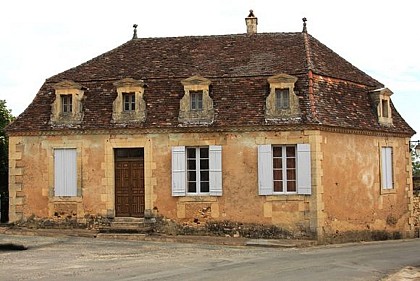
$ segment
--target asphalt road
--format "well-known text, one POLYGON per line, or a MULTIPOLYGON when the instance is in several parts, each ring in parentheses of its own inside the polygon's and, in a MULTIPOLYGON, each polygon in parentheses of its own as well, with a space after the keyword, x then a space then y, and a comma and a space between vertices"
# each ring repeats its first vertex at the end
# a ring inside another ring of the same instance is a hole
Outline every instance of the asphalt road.
POLYGON ((108 240, 91 238, 0 235, 0 246, 10 243, 27 246, 28 250, 15 250, 0 249, 0 280, 123 280, 292 280, 380 280, 406 266, 420 266, 420 239, 381 242, 285 249, 278 248, 236 247, 217 245, 130 241, 108 240))

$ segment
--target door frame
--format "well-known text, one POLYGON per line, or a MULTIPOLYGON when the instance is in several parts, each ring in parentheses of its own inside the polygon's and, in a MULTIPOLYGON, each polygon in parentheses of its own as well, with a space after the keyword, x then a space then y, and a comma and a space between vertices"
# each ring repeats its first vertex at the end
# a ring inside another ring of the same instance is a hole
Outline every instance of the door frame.
MULTIPOLYGON (((114 203, 115 217, 127 217, 125 216, 118 215, 117 208, 118 210, 117 199, 117 182, 116 171, 118 162, 141 162, 143 171, 142 170, 143 176, 143 180, 142 184, 143 188, 143 195, 142 202, 138 202, 142 207, 143 211, 140 213, 140 217, 144 217, 145 205, 146 201, 145 194, 145 166, 144 147, 118 147, 113 149, 114 159, 114 168, 113 166, 114 174, 114 203)), ((131 207, 129 207, 129 217, 139 217, 135 215, 134 216, 131 207)))

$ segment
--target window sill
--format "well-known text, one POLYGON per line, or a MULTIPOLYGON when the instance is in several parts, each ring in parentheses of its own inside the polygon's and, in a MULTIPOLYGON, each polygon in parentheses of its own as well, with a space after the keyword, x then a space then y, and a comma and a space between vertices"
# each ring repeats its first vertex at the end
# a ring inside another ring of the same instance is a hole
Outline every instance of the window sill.
POLYGON ((266 201, 304 201, 306 197, 305 195, 291 194, 278 194, 274 195, 267 195, 266 197, 266 201))
POLYGON ((80 196, 55 196, 51 198, 50 201, 55 202, 82 202, 82 197, 80 196))
POLYGON ((395 187, 391 189, 382 189, 381 187, 381 195, 394 194, 396 194, 396 190, 395 187))
POLYGON ((197 196, 191 195, 186 195, 188 196, 181 197, 179 198, 179 202, 217 202, 217 196, 213 196, 207 195, 205 196, 201 195, 197 196))

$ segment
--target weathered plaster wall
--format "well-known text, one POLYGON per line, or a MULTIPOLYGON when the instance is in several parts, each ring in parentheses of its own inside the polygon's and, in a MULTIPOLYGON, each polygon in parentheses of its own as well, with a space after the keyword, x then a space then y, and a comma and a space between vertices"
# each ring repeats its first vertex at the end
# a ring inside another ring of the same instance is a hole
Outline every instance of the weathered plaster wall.
POLYGON ((82 220, 87 215, 115 216, 114 148, 143 147, 145 168, 145 208, 166 217, 182 222, 188 221, 225 220, 255 223, 274 224, 291 231, 312 231, 321 236, 353 230, 368 230, 411 231, 413 223, 410 214, 412 210, 412 189, 409 174, 409 154, 406 150, 408 140, 401 138, 383 138, 371 136, 351 135, 313 131, 296 131, 292 132, 234 132, 228 133, 136 134, 10 137, 10 220, 14 221, 34 215, 38 217, 50 217, 58 214, 69 215, 82 220), (258 196, 258 185, 257 146, 261 144, 293 144, 298 143, 311 143, 312 195, 258 196), (202 196, 171 197, 171 146, 189 146, 222 145, 223 196, 218 197, 202 196), (53 148, 77 148, 80 197, 70 198, 57 198, 53 196, 54 177, 53 172, 53 148), (394 149, 394 178, 396 185, 393 192, 381 192, 379 158, 381 145, 391 145, 394 149))
POLYGON ((412 207, 412 186, 410 176, 410 157, 407 147, 408 139, 400 138, 381 138, 372 136, 354 135, 345 135, 323 132, 321 145, 324 156, 322 163, 323 198, 325 215, 323 225, 323 232, 328 235, 357 230, 361 231, 370 230, 401 231, 403 235, 409 235, 412 229, 412 222, 410 218, 412 207), (394 190, 381 190, 380 173, 380 150, 382 146, 393 146, 393 156, 394 190))
MULTIPOLYGON (((94 135, 15 137, 10 137, 11 173, 11 221, 31 216, 46 217, 58 214, 69 215, 82 219, 87 214, 110 216, 115 215, 114 188, 114 148, 143 147, 145 154, 145 209, 153 210, 166 217, 182 221, 209 219, 274 224, 281 226, 290 230, 302 229, 316 231, 317 226, 316 195, 310 196, 297 195, 291 196, 259 196, 257 180, 257 144, 281 144, 314 143, 318 133, 309 131, 305 132, 262 133, 258 132, 246 133, 211 133, 125 135, 94 135), (191 146, 222 145, 223 189, 223 196, 219 197, 201 196, 171 197, 171 147, 180 145, 191 146), (78 182, 82 196, 73 198, 57 198, 53 196, 54 177, 53 172, 53 148, 77 148, 79 177, 78 182), (206 210, 206 217, 198 216, 202 210, 206 210)), ((315 143, 312 151, 313 159, 313 170, 317 171, 315 161, 317 153, 315 143)), ((315 175, 313 182, 318 182, 315 175)))

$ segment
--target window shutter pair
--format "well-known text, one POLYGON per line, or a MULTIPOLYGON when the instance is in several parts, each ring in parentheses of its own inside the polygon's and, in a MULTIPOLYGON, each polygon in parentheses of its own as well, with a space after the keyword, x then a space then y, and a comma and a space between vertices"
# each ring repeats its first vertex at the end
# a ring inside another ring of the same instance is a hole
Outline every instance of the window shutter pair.
MULTIPOLYGON (((273 164, 272 145, 258 145, 258 177, 259 195, 269 195, 273 194, 273 164)), ((310 146, 309 144, 297 144, 297 158, 296 156, 297 163, 296 167, 297 177, 297 194, 310 195, 311 193, 311 169, 310 146)))
POLYGON ((392 147, 382 147, 381 150, 381 183, 382 189, 392 189, 393 187, 393 168, 392 161, 393 163, 392 154, 392 147))
MULTIPOLYGON (((172 148, 172 196, 186 196, 186 151, 185 146, 178 146, 172 148)), ((222 196, 222 146, 209 146, 209 173, 210 195, 213 196, 222 196)))
POLYGON ((54 196, 77 196, 77 168, 76 153, 76 149, 54 149, 54 196))

